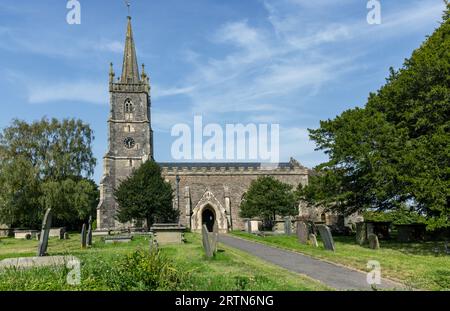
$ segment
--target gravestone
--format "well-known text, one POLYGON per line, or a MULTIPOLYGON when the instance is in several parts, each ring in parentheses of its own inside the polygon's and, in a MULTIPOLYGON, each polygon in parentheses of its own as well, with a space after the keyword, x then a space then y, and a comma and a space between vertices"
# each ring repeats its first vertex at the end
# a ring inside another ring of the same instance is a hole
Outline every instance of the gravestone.
POLYGON ((318 244, 317 239, 315 234, 310 234, 309 236, 309 240, 312 246, 317 247, 318 247, 318 244))
POLYGON ((65 232, 63 238, 65 239, 63 240, 68 240, 69 238, 69 233, 67 232, 65 232))
POLYGON ((61 227, 59 228, 50 228, 49 233, 49 238, 56 237, 59 239, 63 239, 64 233, 66 232, 66 228, 65 227, 61 227))
POLYGON ((120 235, 114 235, 116 236, 112 236, 104 237, 104 242, 108 244, 109 243, 115 244, 120 243, 129 243, 133 240, 133 236, 129 235, 124 235, 118 236, 120 235))
POLYGON ((214 255, 217 251, 218 233, 219 232, 217 220, 216 222, 215 220, 213 228, 213 232, 208 232, 210 244, 214 255))
POLYGON ((81 233, 81 246, 82 248, 86 248, 86 224, 83 223, 81 233))
POLYGON ((92 246, 92 216, 89 216, 88 226, 87 237, 87 246, 92 246))
POLYGON ((256 220, 250 220, 249 219, 248 224, 245 225, 248 226, 248 230, 247 232, 252 234, 259 233, 262 229, 262 221, 256 220))
POLYGON ((17 239, 25 239, 29 240, 33 238, 35 238, 38 233, 38 231, 36 230, 15 230, 14 233, 14 238, 17 239))
POLYGON ((51 209, 47 209, 43 219, 41 232, 39 242, 37 253, 37 256, 41 257, 46 255, 47 253, 48 240, 49 236, 49 231, 51 226, 52 218, 52 214, 51 209))
POLYGON ((284 222, 284 233, 287 235, 291 235, 291 230, 292 232, 291 226, 292 226, 290 217, 285 217, 284 222))
POLYGON ((307 224, 303 221, 297 221, 297 227, 296 229, 297 233, 298 241, 303 244, 307 244, 308 242, 308 229, 307 224))
POLYGON ((244 224, 245 232, 247 233, 251 233, 251 228, 250 219, 246 219, 244 220, 244 224))
POLYGON ((67 264, 71 262, 80 262, 77 258, 73 256, 49 256, 41 257, 25 257, 11 258, 0 260, 0 272, 5 269, 12 269, 21 270, 37 268, 46 267, 57 268, 55 267, 66 266, 67 268, 67 264))
POLYGON ((327 250, 335 251, 335 246, 333 238, 330 230, 328 226, 324 225, 317 225, 317 228, 319 232, 325 248, 327 250))
POLYGON ((178 223, 154 223, 150 229, 158 243, 158 245, 175 244, 180 244, 184 243, 184 233, 186 228, 178 223))
POLYGON ((379 241, 377 235, 373 234, 369 234, 368 237, 369 244, 369 248, 374 249, 379 249, 380 247, 379 241))
POLYGON ((367 242, 366 241, 367 234, 366 233, 366 224, 363 222, 360 222, 356 223, 356 242, 360 245, 362 245, 367 242))
POLYGON ((213 249, 210 242, 208 231, 206 225, 203 225, 202 228, 202 241, 206 256, 211 259, 214 255, 213 249))

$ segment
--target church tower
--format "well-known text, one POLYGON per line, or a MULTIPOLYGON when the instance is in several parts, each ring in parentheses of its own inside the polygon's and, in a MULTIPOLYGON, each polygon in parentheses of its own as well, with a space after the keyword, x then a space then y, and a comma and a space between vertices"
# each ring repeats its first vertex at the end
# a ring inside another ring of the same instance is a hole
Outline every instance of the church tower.
POLYGON ((115 81, 115 74, 111 63, 109 77, 110 111, 108 122, 108 150, 103 159, 103 176, 100 183, 100 200, 97 210, 97 230, 123 227, 115 218, 117 207, 113 193, 114 188, 118 187, 120 182, 128 177, 132 171, 148 159, 153 158, 153 133, 151 127, 151 116, 150 85, 149 78, 145 73, 143 64, 141 75, 139 71, 131 23, 131 17, 128 18, 122 73, 115 81))

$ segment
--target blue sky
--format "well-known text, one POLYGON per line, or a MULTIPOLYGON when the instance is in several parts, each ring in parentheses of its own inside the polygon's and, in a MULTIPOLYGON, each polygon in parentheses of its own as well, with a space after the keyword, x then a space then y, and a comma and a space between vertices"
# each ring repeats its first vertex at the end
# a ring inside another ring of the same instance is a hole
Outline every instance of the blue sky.
MULTIPOLYGON (((314 144, 308 140, 307 128, 317 128, 320 120, 332 118, 346 109, 364 105, 369 94, 384 84, 390 65, 397 69, 439 24, 444 6, 442 0, 381 0, 382 25, 369 25, 366 20, 367 10, 365 0, 190 0, 133 0, 132 5, 133 27, 139 63, 145 63, 152 85, 152 122, 155 135, 154 145, 156 161, 172 161, 170 147, 174 139, 169 133, 175 123, 192 123, 195 114, 201 114, 205 123, 280 123, 280 160, 288 160, 291 155, 307 166, 312 167, 325 160, 324 154, 314 151, 314 144)), ((59 118, 76 117, 89 123, 95 132, 94 152, 98 162, 94 178, 99 181, 102 170, 102 157, 107 149, 108 85, 109 62, 113 62, 117 76, 121 70, 127 11, 122 0, 81 0, 81 25, 69 25, 66 21, 66 0, 1 0, 0 9, 0 127, 6 127, 14 117, 30 121, 46 116, 59 118)))

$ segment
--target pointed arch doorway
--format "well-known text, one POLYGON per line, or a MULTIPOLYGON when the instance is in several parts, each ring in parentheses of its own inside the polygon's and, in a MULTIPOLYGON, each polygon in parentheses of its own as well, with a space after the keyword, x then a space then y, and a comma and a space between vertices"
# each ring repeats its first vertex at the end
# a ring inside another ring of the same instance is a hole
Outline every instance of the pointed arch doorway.
POLYGON ((211 206, 208 205, 203 209, 202 214, 202 225, 206 225, 207 228, 209 232, 213 232, 214 228, 214 223, 215 225, 216 218, 214 210, 211 206))

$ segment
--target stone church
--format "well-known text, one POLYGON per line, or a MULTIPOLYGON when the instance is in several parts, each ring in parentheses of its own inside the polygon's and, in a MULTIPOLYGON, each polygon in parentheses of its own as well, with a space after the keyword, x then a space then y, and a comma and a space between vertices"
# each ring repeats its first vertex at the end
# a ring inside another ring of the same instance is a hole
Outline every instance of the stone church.
MULTIPOLYGON (((153 135, 151 124, 151 111, 150 82, 143 65, 140 73, 137 60, 130 16, 128 21, 122 71, 121 75, 116 78, 111 64, 109 76, 110 108, 108 123, 108 150, 103 159, 103 175, 100 185, 100 201, 97 211, 97 229, 116 229, 125 227, 115 219, 117 207, 113 194, 113 189, 143 162, 154 157, 153 135)), ((306 184, 311 171, 292 159, 289 163, 280 163, 276 169, 268 169, 256 163, 160 163, 165 178, 172 184, 174 191, 174 207, 180 210, 179 223, 195 231, 200 231, 203 223, 210 227, 212 223, 217 222, 219 231, 223 232, 244 229, 244 222, 239 216, 239 207, 243 196, 252 181, 261 176, 272 176, 282 181, 296 186, 300 183, 306 184)))

